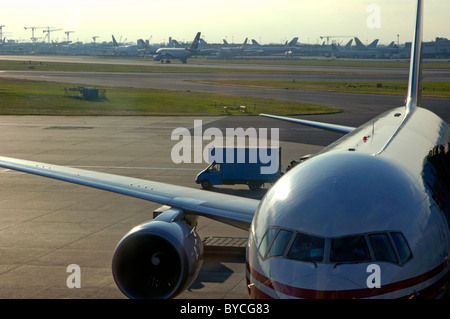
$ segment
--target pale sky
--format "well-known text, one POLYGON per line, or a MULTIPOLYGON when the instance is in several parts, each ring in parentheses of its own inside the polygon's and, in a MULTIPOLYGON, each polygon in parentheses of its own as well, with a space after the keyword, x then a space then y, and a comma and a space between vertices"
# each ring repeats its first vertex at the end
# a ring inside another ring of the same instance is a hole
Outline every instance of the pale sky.
MULTIPOLYGON (((75 41, 92 42, 92 36, 99 36, 96 42, 111 41, 111 34, 115 35, 116 39, 126 39, 130 42, 135 42, 138 38, 151 39, 151 43, 167 42, 170 36, 180 41, 192 41, 197 31, 201 31, 203 39, 214 44, 225 39, 229 42, 242 43, 246 37, 257 40, 263 44, 284 42, 298 36, 301 43, 323 43, 319 36, 358 36, 363 43, 368 43, 377 38, 384 44, 397 40, 397 34, 400 34, 400 43, 412 40, 416 4, 416 0, 317 0, 313 1, 299 0, 171 0, 167 1, 143 0, 60 0, 56 1, 44 0, 14 0, 0 3, 0 25, 5 25, 3 32, 6 38, 30 42, 31 30, 25 30, 24 27, 53 27, 63 30, 51 32, 51 39, 62 41, 66 39, 65 31, 76 31, 70 34, 70 40, 75 41)), ((446 37, 450 39, 450 0, 425 0, 424 24, 424 39, 430 41, 437 37, 446 37)), ((35 30, 35 37, 44 37, 43 29, 35 30)), ((339 42, 347 42, 350 38, 342 37, 339 42)))

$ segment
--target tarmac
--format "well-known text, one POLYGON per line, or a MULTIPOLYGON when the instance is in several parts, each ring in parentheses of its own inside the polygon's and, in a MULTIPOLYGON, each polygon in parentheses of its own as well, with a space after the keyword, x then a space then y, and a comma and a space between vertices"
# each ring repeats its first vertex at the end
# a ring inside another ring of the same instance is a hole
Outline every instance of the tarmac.
MULTIPOLYGON (((133 227, 152 218, 152 212, 160 206, 154 203, 5 169, 1 169, 0 218, 0 298, 126 298, 115 285, 111 271, 111 262, 115 247, 123 236, 133 227), (66 282, 70 274, 66 269, 71 264, 79 265, 81 272, 81 288, 68 288, 66 282)), ((177 143, 169 138, 174 128, 181 127, 192 128, 194 118, 172 117, 78 117, 0 116, 2 155, 13 157, 94 170, 186 186, 202 188, 193 181, 196 175, 208 163, 174 164, 171 158, 171 149, 177 143)), ((242 240, 232 252, 213 249, 221 244, 204 242, 207 247, 202 270, 193 285, 178 297, 199 299, 218 298, 248 298, 245 279, 245 260, 242 249, 244 245, 242 240)), ((198 232, 202 238, 218 240, 222 237, 246 239, 248 232, 200 217, 198 232)), ((290 142, 281 140, 282 154, 282 168, 286 168, 290 161, 320 150, 320 146, 290 142)), ((211 191, 219 191, 231 194, 261 198, 269 185, 256 192, 250 191, 246 185, 218 186, 211 191)), ((220 124, 224 117, 201 117, 204 124, 220 124)), ((254 122, 266 120, 255 116, 254 122)), ((284 130, 291 131, 287 125, 284 130)))

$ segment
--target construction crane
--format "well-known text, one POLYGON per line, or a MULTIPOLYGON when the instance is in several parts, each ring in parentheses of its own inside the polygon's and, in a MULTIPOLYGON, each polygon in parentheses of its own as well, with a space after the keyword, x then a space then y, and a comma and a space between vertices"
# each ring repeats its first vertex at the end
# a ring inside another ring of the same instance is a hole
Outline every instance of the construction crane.
POLYGON ((45 27, 37 27, 34 26, 30 27, 24 27, 25 30, 30 29, 32 30, 32 36, 31 38, 32 42, 36 42, 37 38, 35 36, 34 31, 37 29, 42 29, 45 27))
POLYGON ((5 25, 0 25, 0 43, 3 43, 3 27, 5 27, 5 25))
POLYGON ((100 36, 93 36, 92 38, 94 42, 95 45, 96 43, 96 39, 100 36))
POLYGON ((50 33, 55 31, 59 31, 63 29, 51 29, 51 27, 46 27, 47 30, 43 30, 43 33, 47 33, 46 37, 48 37, 48 43, 52 42, 51 41, 50 33))
POLYGON ((67 36, 67 42, 71 42, 69 40, 69 35, 70 33, 74 33, 76 31, 65 31, 65 33, 67 36))
POLYGON ((329 43, 330 38, 344 38, 348 37, 353 38, 357 36, 320 36, 320 39, 322 39, 326 38, 327 42, 327 46, 329 43))

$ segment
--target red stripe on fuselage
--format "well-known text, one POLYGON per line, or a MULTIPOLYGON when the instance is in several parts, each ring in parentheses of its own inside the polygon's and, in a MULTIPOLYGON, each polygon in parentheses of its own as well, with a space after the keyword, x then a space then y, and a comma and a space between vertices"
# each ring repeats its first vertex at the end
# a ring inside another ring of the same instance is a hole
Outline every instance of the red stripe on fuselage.
MULTIPOLYGON (((260 283, 269 288, 283 294, 297 298, 314 299, 339 299, 368 298, 394 292, 421 284, 445 271, 446 273, 443 277, 436 282, 413 295, 404 296, 407 298, 410 297, 435 298, 440 294, 448 281, 450 276, 450 272, 448 268, 449 262, 449 257, 445 262, 431 270, 421 275, 394 283, 388 284, 379 288, 371 288, 340 290, 316 290, 296 287, 280 283, 269 278, 260 273, 251 267, 247 261, 246 265, 248 273, 260 283)), ((262 295, 266 295, 269 298, 274 298, 267 295, 255 286, 249 289, 250 297, 261 298, 266 298, 262 295)))

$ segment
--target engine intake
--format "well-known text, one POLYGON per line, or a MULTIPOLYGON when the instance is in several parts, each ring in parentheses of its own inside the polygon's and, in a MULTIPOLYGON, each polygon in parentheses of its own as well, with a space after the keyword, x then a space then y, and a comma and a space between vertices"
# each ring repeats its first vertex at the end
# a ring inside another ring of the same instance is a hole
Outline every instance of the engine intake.
MULTIPOLYGON (((144 223, 132 229, 119 243, 113 257, 112 268, 114 280, 123 293, 131 298, 143 298, 162 299, 174 297, 190 286, 197 276, 202 264, 203 248, 201 240, 193 228, 180 219, 176 221, 162 217, 155 220, 144 223)), ((170 212, 166 212, 161 215, 170 216, 170 212)))

